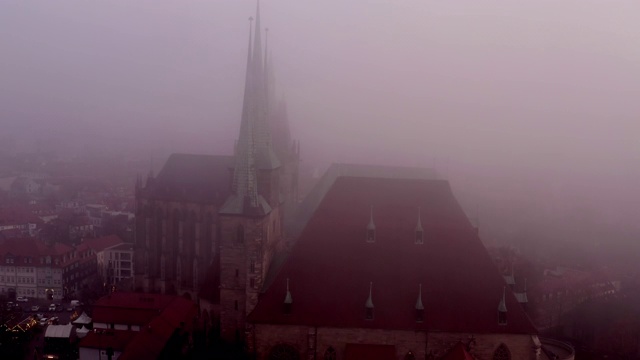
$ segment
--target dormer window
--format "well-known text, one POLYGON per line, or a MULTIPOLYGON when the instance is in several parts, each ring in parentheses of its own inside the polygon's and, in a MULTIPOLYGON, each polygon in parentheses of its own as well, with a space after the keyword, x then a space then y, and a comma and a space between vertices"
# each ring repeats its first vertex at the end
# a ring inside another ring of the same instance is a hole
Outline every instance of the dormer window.
POLYGON ((421 211, 419 207, 418 210, 418 217, 417 224, 415 230, 415 236, 414 240, 415 244, 423 244, 424 242, 424 231, 421 222, 421 211))
POLYGON ((373 220, 373 208, 371 205, 370 212, 370 220, 368 226, 367 224, 366 241, 369 243, 374 243, 375 241, 376 235, 376 231, 375 233, 376 228, 375 224, 373 220))
POLYGON ((424 320, 424 308, 422 300, 422 293, 421 284, 419 284, 419 292, 415 307, 415 318, 416 322, 423 322, 424 320))
POLYGON ((375 242, 375 229, 367 229, 367 242, 371 243, 375 242))
POLYGON ((503 287, 503 295, 498 307, 498 324, 501 325, 507 325, 507 317, 506 296, 506 287, 503 287))
POLYGON ((374 318, 374 306, 372 300, 372 282, 370 282, 369 296, 365 304, 365 320, 373 320, 374 318))

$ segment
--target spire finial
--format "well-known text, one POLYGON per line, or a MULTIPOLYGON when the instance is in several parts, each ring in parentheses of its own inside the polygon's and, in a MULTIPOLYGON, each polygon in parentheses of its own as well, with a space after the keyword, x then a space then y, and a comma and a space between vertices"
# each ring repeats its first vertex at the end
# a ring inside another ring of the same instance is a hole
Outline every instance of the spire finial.
POLYGON ((370 282, 369 295, 367 300, 365 304, 365 307, 369 309, 373 309, 374 307, 372 300, 372 282, 370 282))
POLYGON ((422 301, 422 291, 421 284, 419 284, 419 292, 417 301, 415 306, 416 310, 424 310, 424 307, 422 301))

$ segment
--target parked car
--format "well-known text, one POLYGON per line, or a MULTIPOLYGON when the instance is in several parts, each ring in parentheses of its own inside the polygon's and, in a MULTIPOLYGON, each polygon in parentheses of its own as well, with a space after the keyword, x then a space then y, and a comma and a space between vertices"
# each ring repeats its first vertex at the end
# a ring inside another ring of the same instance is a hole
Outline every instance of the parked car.
POLYGON ((40 323, 41 326, 43 326, 47 325, 48 319, 49 318, 43 318, 45 317, 41 318, 39 323, 40 323))
POLYGON ((56 309, 56 305, 54 304, 50 304, 49 309, 47 310, 51 311, 55 311, 56 309))
POLYGON ((33 305, 31 308, 31 311, 36 312, 41 308, 37 305, 33 305))
POLYGON ((36 314, 36 316, 39 320, 40 319, 44 318, 44 314, 40 313, 36 314))
POLYGON ((74 308, 70 306, 65 309, 67 312, 71 312, 75 309, 74 308))
POLYGON ((28 299, 29 298, 20 296, 15 299, 19 302, 28 302, 28 299))

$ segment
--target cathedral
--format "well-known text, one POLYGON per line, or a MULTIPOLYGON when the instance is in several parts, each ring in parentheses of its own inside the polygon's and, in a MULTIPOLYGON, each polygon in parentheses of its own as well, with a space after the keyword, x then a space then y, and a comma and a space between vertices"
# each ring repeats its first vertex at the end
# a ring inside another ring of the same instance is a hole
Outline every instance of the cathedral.
POLYGON ((142 291, 175 294, 183 294, 207 305, 219 323, 222 337, 232 341, 244 338, 245 317, 255 306, 273 257, 284 245, 284 217, 292 212, 298 197, 299 143, 291 139, 285 103, 275 99, 267 46, 262 47, 260 16, 258 11, 255 21, 255 31, 250 30, 244 95, 239 136, 232 156, 226 155, 217 156, 186 154, 172 154, 157 176, 150 175, 144 184, 140 180, 136 185, 136 255, 135 288, 142 291))
POLYGON ((533 325, 491 260, 478 235, 455 198, 448 182, 429 169, 343 164, 333 165, 304 199, 298 199, 299 143, 291 139, 285 103, 274 98, 271 66, 267 54, 267 38, 263 49, 259 9, 250 26, 245 85, 238 139, 232 155, 211 156, 173 153, 158 174, 136 184, 136 253, 135 286, 138 291, 179 294, 199 302, 203 314, 226 341, 241 343, 257 359, 478 359, 497 360, 520 359, 548 359, 533 325))

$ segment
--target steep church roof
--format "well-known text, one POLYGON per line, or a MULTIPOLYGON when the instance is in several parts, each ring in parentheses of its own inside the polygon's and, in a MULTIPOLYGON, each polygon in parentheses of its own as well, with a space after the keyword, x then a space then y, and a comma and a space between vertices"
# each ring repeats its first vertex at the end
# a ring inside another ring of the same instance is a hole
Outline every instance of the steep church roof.
POLYGON ((231 171, 233 164, 233 156, 222 156, 187 154, 181 154, 175 153, 170 156, 160 172, 145 188, 140 190, 142 196, 160 199, 168 199, 178 201, 213 203, 220 203, 229 196, 231 189, 231 171))
POLYGON ((534 327, 508 288, 505 300, 510 313, 507 325, 499 325, 496 307, 503 294, 504 281, 465 214, 454 197, 448 182, 440 180, 338 177, 315 211, 271 285, 262 295, 257 306, 249 316, 249 321, 257 323, 297 324, 311 326, 351 327, 486 333, 536 333, 534 327), (282 314, 281 307, 287 277, 295 287, 291 292, 296 302, 290 314, 282 314), (424 321, 415 321, 416 289, 421 284, 424 295, 424 321), (376 242, 367 242, 365 238, 366 227, 370 217, 370 205, 375 208, 376 242), (375 301, 375 317, 366 321, 363 305, 373 281, 372 297, 375 301), (415 244, 416 210, 421 209, 424 244, 415 244))

